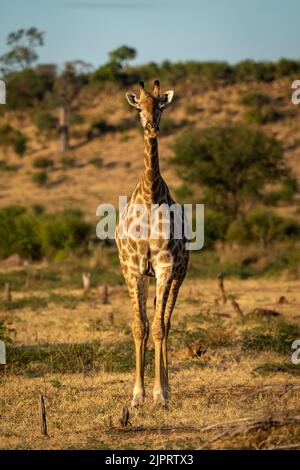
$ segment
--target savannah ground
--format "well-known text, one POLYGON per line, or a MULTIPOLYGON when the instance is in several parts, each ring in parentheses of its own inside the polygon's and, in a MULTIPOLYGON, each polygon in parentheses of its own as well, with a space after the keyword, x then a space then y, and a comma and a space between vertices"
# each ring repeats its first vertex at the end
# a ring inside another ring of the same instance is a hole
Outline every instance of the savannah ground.
MULTIPOLYGON (((130 409, 130 420, 127 427, 122 427, 120 421, 123 406, 130 406, 134 377, 134 352, 131 331, 131 310, 127 292, 121 288, 110 289, 109 304, 103 305, 98 290, 94 289, 85 298, 80 289, 36 289, 32 286, 25 292, 15 292, 11 304, 1 304, 1 318, 7 321, 14 346, 9 346, 6 371, 1 370, 0 387, 1 422, 0 447, 4 449, 238 449, 300 448, 300 368, 291 362, 291 345, 293 340, 300 339, 300 296, 299 281, 277 280, 225 280, 226 291, 236 298, 243 312, 243 317, 236 314, 229 301, 224 306, 215 280, 186 280, 174 312, 170 336, 170 368, 171 398, 168 410, 154 408, 152 397, 154 354, 151 335, 149 339, 146 372, 146 402, 140 409, 130 409), (39 394, 45 395, 49 438, 40 436, 39 394), (260 316, 255 313, 256 308, 271 309, 281 314, 276 317, 260 316), (199 340, 201 344, 199 356, 192 357, 189 347, 199 340)), ((148 316, 152 320, 154 289, 151 285, 148 306, 148 316)))

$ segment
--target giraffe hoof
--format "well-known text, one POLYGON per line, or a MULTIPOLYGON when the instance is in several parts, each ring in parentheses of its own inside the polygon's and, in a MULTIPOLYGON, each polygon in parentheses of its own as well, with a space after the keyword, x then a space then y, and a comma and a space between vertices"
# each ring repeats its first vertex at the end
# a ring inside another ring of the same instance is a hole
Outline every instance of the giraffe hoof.
POLYGON ((164 409, 168 409, 168 404, 167 399, 162 392, 158 392, 154 393, 154 405, 157 407, 161 407, 164 409))
POLYGON ((131 405, 134 408, 138 408, 138 407, 143 405, 144 403, 144 396, 140 395, 134 395, 132 400, 131 405))

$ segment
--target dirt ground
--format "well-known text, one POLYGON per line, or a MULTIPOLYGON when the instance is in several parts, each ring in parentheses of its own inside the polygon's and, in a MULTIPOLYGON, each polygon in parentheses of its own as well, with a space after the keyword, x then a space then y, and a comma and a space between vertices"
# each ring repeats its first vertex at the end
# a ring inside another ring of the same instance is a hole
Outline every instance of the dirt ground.
MULTIPOLYGON (((109 304, 103 305, 98 291, 93 291, 85 298, 80 290, 47 292, 15 293, 11 305, 1 305, 1 319, 8 323, 13 344, 8 347, 6 371, 1 365, 0 386, 0 449, 241 449, 300 448, 300 366, 291 363, 292 342, 300 338, 300 281, 259 280, 226 280, 226 289, 238 302, 243 314, 239 315, 233 308, 230 297, 224 305, 215 280, 187 281, 182 288, 173 316, 170 337, 170 370, 171 398, 168 410, 154 408, 152 398, 153 374, 153 344, 150 336, 146 373, 146 402, 140 409, 130 409, 130 403, 134 377, 134 356, 131 332, 131 311, 127 291, 110 289, 109 304), (44 394, 46 404, 48 437, 42 437, 39 410, 39 395, 44 394), (120 421, 124 405, 129 407, 129 424, 123 428, 120 421), (277 316, 270 315, 270 310, 281 314, 277 316)), ((148 304, 149 318, 153 317, 153 302, 154 286, 151 286, 148 304)))

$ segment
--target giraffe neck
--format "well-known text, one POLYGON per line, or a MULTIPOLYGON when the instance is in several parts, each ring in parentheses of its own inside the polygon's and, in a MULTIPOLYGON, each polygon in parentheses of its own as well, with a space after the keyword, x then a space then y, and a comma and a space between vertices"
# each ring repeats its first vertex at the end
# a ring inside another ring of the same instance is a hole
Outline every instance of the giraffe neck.
POLYGON ((157 200, 161 194, 161 178, 159 165, 158 146, 157 138, 151 138, 144 134, 144 172, 142 178, 142 190, 143 196, 146 202, 157 202, 157 200))

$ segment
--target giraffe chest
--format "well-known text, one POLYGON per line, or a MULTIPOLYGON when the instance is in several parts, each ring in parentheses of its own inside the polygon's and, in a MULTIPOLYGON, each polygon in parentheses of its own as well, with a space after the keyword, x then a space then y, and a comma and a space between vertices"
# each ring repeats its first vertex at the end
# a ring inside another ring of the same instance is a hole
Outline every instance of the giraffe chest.
MULTIPOLYGON (((187 255, 185 247, 185 238, 174 238, 174 223, 169 221, 167 217, 163 213, 159 223, 156 215, 150 209, 138 218, 130 212, 130 207, 125 220, 121 218, 120 222, 122 237, 118 231, 116 239, 119 252, 120 261, 124 272, 130 271, 136 274, 143 274, 153 276, 162 269, 172 270, 181 264, 187 255), (151 223, 149 223, 152 214, 153 218, 151 223)), ((160 210, 159 206, 156 210, 160 210)))

